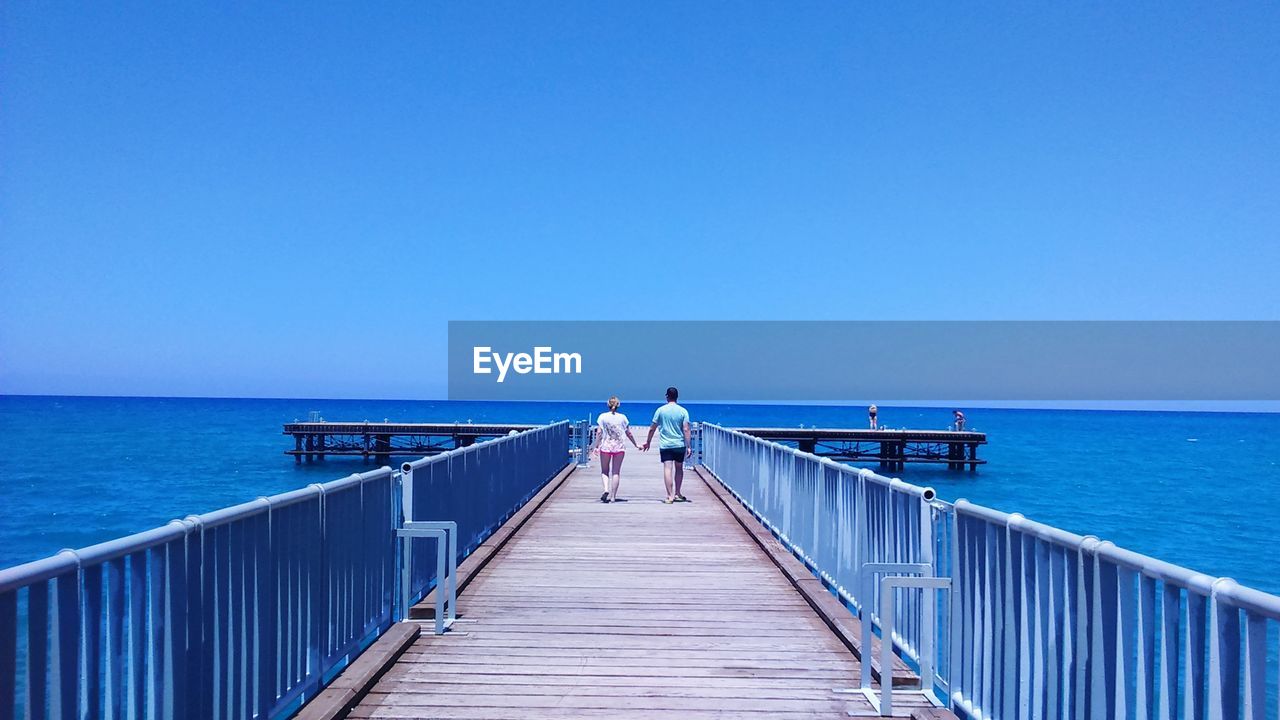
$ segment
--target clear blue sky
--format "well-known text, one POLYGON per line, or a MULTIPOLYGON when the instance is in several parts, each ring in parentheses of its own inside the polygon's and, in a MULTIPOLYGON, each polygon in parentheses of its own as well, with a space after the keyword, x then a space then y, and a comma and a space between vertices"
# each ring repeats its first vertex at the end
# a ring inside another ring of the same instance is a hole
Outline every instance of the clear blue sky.
POLYGON ((1280 314, 1280 6, 1275 3, 736 3, 62 3, 0 2, 0 392, 416 398, 443 396, 446 319, 609 318, 1276 319, 1280 314))

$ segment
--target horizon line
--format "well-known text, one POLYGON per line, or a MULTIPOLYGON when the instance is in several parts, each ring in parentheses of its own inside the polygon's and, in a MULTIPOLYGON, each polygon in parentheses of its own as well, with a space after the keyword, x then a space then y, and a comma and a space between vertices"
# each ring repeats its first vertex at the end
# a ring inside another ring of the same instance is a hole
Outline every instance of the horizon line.
MULTIPOLYGON (((1280 414, 1280 401, 1265 400, 1251 401, 1230 400, 1174 401, 1147 400, 1143 401, 1056 400, 1010 401, 976 400, 946 401, 875 400, 874 404, 890 408, 993 410, 1045 410, 1095 412, 1206 413, 1223 414, 1280 414), (1194 405, 1204 403, 1220 404, 1224 407, 1152 407, 1150 406, 1175 404, 1194 405), (1099 407, 1109 403, 1121 406, 1099 407), (1255 407, 1240 408, 1241 403, 1255 407)), ((490 400, 435 398, 322 397, 296 396, 140 395, 10 393, 0 393, 0 400, 7 397, 148 400, 243 400, 339 402, 414 402, 555 404, 559 403, 594 404, 603 401, 562 399, 550 400, 490 400)), ((795 407, 866 407, 872 401, 795 401, 708 400, 704 401, 685 401, 691 405, 729 405, 795 407)), ((634 404, 660 404, 664 401, 656 397, 652 400, 627 401, 634 404)))

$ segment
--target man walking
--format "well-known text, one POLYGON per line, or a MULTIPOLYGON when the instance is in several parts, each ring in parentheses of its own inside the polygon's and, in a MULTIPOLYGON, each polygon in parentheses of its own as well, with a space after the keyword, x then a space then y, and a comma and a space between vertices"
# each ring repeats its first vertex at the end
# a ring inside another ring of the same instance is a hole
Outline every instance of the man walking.
POLYGON ((664 480, 667 496, 665 503, 689 502, 681 493, 683 478, 683 463, 689 453, 691 445, 691 432, 688 412, 676 402, 678 398, 678 389, 670 386, 666 391, 666 403, 656 411, 653 417, 646 442, 641 451, 647 451, 651 445, 655 431, 659 432, 660 459, 664 467, 664 480))

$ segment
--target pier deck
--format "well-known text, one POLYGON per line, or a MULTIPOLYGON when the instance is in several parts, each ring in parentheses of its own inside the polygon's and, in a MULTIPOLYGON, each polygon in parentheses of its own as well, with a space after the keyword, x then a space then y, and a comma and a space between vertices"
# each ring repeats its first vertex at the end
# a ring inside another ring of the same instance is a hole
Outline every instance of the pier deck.
POLYGON ((844 462, 877 462, 882 470, 901 471, 905 465, 918 463, 947 464, 949 469, 962 470, 966 465, 971 472, 987 462, 977 457, 978 446, 987 444, 986 433, 972 431, 893 429, 802 428, 736 428, 741 432, 767 440, 793 444, 802 451, 844 462))
MULTIPOLYGON (((294 438, 294 449, 284 451, 298 462, 320 460, 328 456, 354 456, 386 464, 393 457, 416 457, 468 446, 478 441, 529 430, 533 425, 505 423, 405 423, 380 422, 288 422, 282 432, 294 438)), ((987 443, 986 433, 970 431, 943 431, 900 429, 800 428, 756 428, 738 428, 741 432, 768 440, 794 444, 803 451, 845 462, 877 462, 882 469, 900 472, 905 465, 918 463, 947 464, 949 468, 975 470, 987 461, 977 458, 978 447, 987 443)))
POLYGON ((403 423, 381 422, 290 422, 283 426, 283 434, 292 436, 296 445, 285 453, 294 457, 296 462, 321 460, 328 456, 354 456, 385 464, 393 456, 421 456, 469 446, 481 440, 504 436, 512 432, 523 432, 537 426, 526 424, 500 423, 403 423))
MULTIPOLYGON (((579 469, 564 482, 465 588, 458 602, 462 619, 443 637, 424 632, 349 715, 356 718, 428 717, 437 718, 802 718, 876 714, 862 697, 832 692, 858 685, 859 662, 690 466, 683 491, 692 502, 666 505, 657 450, 644 454, 628 452, 623 469, 622 503, 601 504, 598 465, 579 469)), ((903 695, 896 713, 905 716, 923 709, 923 701, 903 695)))

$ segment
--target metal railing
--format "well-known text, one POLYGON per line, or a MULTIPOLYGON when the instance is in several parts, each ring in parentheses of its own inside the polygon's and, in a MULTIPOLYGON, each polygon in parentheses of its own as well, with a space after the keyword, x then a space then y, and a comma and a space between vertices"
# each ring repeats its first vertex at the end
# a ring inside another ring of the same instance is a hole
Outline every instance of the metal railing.
POLYGON ((577 467, 584 468, 590 466, 589 450, 593 440, 593 427, 589 418, 571 422, 569 432, 570 454, 574 457, 577 467))
MULTIPOLYGON (((446 452, 402 465, 402 474, 409 483, 404 495, 413 506, 402 511, 402 518, 411 521, 451 521, 456 523, 456 561, 466 557, 518 510, 570 461, 570 422, 562 422, 446 452)), ((410 600, 417 603, 434 585, 437 571, 433 556, 415 548, 431 541, 417 538, 410 566, 410 600)))
POLYGON ((1093 536, 1083 536, 960 500, 954 506, 957 591, 952 701, 968 715, 994 718, 1037 717, 1109 720, 1113 718, 1280 718, 1275 683, 1280 667, 1276 657, 1280 598, 1114 546, 1093 536))
MULTIPOLYGON (((1049 718, 1072 720, 1242 718, 1280 718, 1277 683, 1280 678, 1280 597, 1208 576, 1087 537, 959 500, 953 505, 934 500, 932 491, 711 425, 703 425, 704 465, 864 619, 864 632, 883 627, 880 614, 891 607, 892 646, 920 672, 923 688, 964 716, 1005 720, 1049 718), (936 599, 899 590, 885 603, 886 588, 910 583, 946 585, 951 591, 936 599), (867 577, 874 570, 884 570, 886 577, 867 577)), ((882 692, 881 712, 890 709, 882 692)))
MULTIPOLYGON (((384 468, 168 523, 163 527, 0 571, 0 718, 270 718, 280 715, 314 693, 359 650, 387 628, 398 615, 396 528, 400 525, 398 473, 384 468)), ((461 532, 460 555, 465 555, 567 463, 567 424, 560 423, 422 461, 414 474, 423 510, 442 518, 457 519, 461 532)), ((430 589, 427 583, 415 586, 414 600, 430 589)))
MULTIPOLYGON (((880 610, 883 593, 898 593, 903 596, 893 606, 891 645, 903 656, 919 664, 926 679, 920 690, 934 694, 937 648, 946 648, 946 622, 938 620, 937 603, 932 595, 891 590, 902 576, 931 577, 936 575, 938 549, 934 535, 937 511, 933 489, 915 486, 708 423, 701 426, 702 464, 844 601, 872 621, 863 623, 864 635, 881 626, 880 610)), ((866 658, 859 688, 870 690, 869 658, 866 658)), ((937 675, 936 683, 945 689, 945 673, 937 675)))

